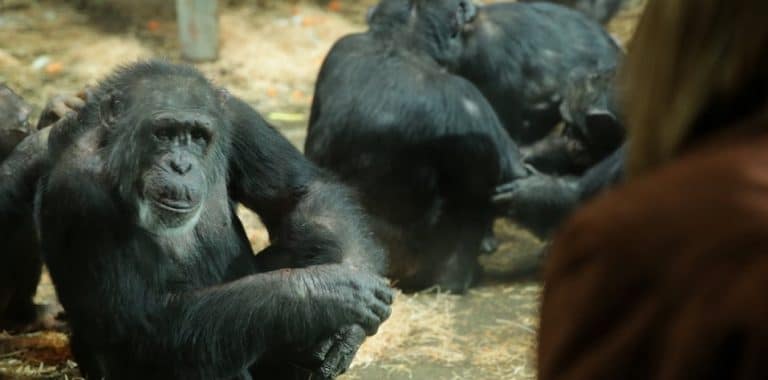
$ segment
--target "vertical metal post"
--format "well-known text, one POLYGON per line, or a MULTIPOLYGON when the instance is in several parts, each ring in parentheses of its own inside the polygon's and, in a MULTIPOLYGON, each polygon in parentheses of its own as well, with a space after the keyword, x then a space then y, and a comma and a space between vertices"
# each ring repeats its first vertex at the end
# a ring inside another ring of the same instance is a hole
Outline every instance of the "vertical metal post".
POLYGON ((219 36, 218 29, 218 23, 217 0, 176 0, 177 18, 182 54, 182 58, 193 61, 206 61, 215 60, 218 56, 218 40, 219 36))

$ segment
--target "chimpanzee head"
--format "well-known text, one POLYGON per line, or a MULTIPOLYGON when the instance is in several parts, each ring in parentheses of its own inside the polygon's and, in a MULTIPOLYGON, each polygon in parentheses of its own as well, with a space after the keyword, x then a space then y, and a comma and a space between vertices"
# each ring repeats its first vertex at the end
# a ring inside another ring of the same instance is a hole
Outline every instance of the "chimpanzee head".
POLYGON ((0 162, 4 159, 23 138, 33 132, 28 122, 28 119, 31 112, 31 107, 20 97, 5 85, 0 83, 0 162))
POLYGON ((215 89, 196 69, 155 61, 132 65, 120 71, 101 85, 97 96, 98 104, 92 106, 91 121, 105 130, 102 146, 105 155, 107 170, 123 199, 134 206, 139 225, 154 233, 167 233, 195 226, 206 200, 209 189, 225 178, 230 128, 223 111, 223 93, 215 89))
POLYGON ((373 31, 384 31, 403 30, 407 39, 416 42, 415 47, 424 50, 438 62, 442 65, 450 67, 455 65, 461 52, 462 45, 460 35, 465 25, 473 20, 477 13, 477 6, 470 0, 382 0, 376 7, 369 11, 368 22, 373 31))

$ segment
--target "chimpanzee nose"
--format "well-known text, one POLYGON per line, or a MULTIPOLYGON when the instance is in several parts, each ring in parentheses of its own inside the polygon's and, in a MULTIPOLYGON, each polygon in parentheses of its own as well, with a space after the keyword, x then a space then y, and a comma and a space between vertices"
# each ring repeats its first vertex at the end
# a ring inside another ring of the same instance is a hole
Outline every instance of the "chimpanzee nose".
POLYGON ((172 170, 178 174, 183 175, 189 172, 192 167, 192 163, 188 160, 182 157, 175 157, 171 159, 169 163, 172 170))

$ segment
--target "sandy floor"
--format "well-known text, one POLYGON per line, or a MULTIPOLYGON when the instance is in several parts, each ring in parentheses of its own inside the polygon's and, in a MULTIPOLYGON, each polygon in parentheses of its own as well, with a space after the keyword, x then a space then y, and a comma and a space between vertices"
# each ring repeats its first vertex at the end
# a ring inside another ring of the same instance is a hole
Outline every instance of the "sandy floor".
MULTIPOLYGON (((489 275, 484 284, 462 297, 430 292, 398 296, 392 317, 361 349, 345 379, 534 379, 534 343, 540 287, 536 280, 518 275, 535 264, 535 254, 543 245, 529 234, 505 222, 498 222, 496 228, 504 243, 498 252, 483 259, 489 275)), ((86 84, 95 82, 118 65, 140 58, 163 56, 175 61, 179 56, 173 12, 166 7, 134 9, 127 0, 103 1, 57 1, 5 0, 0 11, 0 80, 18 91, 39 109, 46 98, 57 92, 75 91, 86 84), (76 8, 77 3, 87 4, 84 9, 76 8)), ((226 1, 220 15, 222 45, 218 62, 196 65, 217 82, 256 107, 298 146, 302 146, 315 77, 323 57, 333 42, 344 34, 364 29, 363 15, 367 5, 376 1, 332 1, 330 7, 318 6, 316 2, 244 1, 226 1)), ((0 379, 71 379, 77 375, 75 364, 69 361, 65 335, 49 332, 22 336, 0 335, 0 379)), ((633 31, 639 8, 633 5, 609 26, 621 41, 626 41, 633 31)), ((264 247, 268 238, 255 215, 243 210, 241 214, 254 248, 264 247)), ((38 297, 41 302, 55 298, 50 282, 44 278, 38 297)))

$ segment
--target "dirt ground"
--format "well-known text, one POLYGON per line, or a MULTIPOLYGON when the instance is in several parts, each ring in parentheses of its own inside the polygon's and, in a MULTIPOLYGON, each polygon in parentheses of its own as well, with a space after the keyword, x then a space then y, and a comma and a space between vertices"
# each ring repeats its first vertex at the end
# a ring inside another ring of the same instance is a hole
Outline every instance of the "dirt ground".
MULTIPOLYGON (((462 297, 431 291, 397 297, 391 317, 381 328, 379 333, 364 344, 345 379, 533 379, 535 364, 534 350, 540 285, 533 277, 521 275, 536 265, 536 254, 544 244, 508 222, 497 222, 496 230, 503 243, 497 253, 482 259, 488 275, 483 284, 462 297)), ((140 9, 129 0, 80 0, 62 1, 0 0, 0 82, 7 82, 39 110, 46 99, 55 93, 76 91, 85 84, 94 83, 118 65, 142 58, 162 56, 175 61, 179 60, 176 26, 170 1, 147 0, 140 9)), ((220 1, 221 57, 215 62, 195 65, 216 82, 256 107, 296 145, 302 148, 315 77, 324 56, 334 41, 343 35, 365 29, 363 17, 365 9, 376 0, 315 2, 255 0, 220 1)), ((73 379, 78 377, 76 365, 70 360, 66 335, 54 331, 16 336, 0 333, 0 379, 73 379)), ((620 41, 626 42, 633 32, 643 1, 635 1, 616 18, 608 28, 620 41)), ((268 244, 268 237, 255 215, 245 210, 240 212, 255 250, 268 244)), ((38 289, 38 302, 51 302, 56 296, 46 276, 38 289)))

